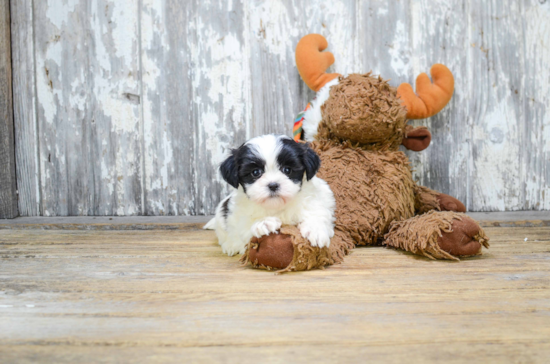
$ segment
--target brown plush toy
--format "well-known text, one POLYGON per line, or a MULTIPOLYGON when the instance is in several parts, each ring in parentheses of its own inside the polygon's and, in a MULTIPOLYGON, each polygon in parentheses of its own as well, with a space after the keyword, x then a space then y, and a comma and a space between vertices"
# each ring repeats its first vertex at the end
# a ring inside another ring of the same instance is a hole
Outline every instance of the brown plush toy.
POLYGON ((407 251, 433 259, 453 259, 481 254, 482 245, 488 248, 488 238, 476 222, 464 214, 465 206, 455 198, 418 185, 413 181, 409 161, 406 155, 398 149, 401 144, 412 151, 420 151, 427 148, 431 140, 431 135, 427 128, 407 126, 407 119, 427 118, 438 113, 450 100, 454 87, 454 78, 445 65, 435 64, 431 70, 433 84, 424 72, 416 80, 416 95, 409 84, 402 84, 396 89, 381 78, 366 74, 352 74, 346 77, 336 74, 328 74, 324 72, 334 61, 333 54, 323 51, 329 45, 324 37, 315 33, 302 37, 296 48, 296 63, 301 77, 310 88, 317 92, 316 99, 307 107, 300 124, 295 129, 295 138, 303 137, 320 156, 322 163, 317 175, 329 184, 336 198, 335 233, 329 248, 312 247, 295 226, 283 226, 279 233, 252 239, 242 261, 251 263, 254 267, 287 271, 309 270, 341 262, 350 249, 357 245, 383 245, 407 251))

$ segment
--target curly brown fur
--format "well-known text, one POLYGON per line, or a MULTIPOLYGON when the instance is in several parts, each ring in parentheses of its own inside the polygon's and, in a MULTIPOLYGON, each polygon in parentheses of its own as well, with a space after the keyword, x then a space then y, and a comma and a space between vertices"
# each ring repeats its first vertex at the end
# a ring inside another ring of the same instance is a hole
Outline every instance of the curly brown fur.
MULTIPOLYGON (((285 225, 281 227, 279 234, 283 234, 288 236, 294 248, 294 253, 291 263, 283 269, 276 272, 281 273, 293 271, 301 271, 324 267, 342 262, 345 256, 355 245, 346 241, 342 231, 336 230, 335 235, 331 240, 330 247, 324 248, 312 247, 308 240, 302 237, 298 228, 294 226, 285 225)), ((272 270, 275 268, 264 265, 250 259, 250 253, 251 249, 255 249, 254 243, 250 242, 247 250, 240 260, 243 265, 250 263, 254 268, 272 270)), ((265 242, 269 245, 269 240, 265 242)))
MULTIPOLYGON (((433 259, 438 259, 459 260, 457 257, 443 250, 438 243, 438 239, 442 236, 443 233, 448 233, 453 231, 453 220, 461 220, 468 217, 464 214, 452 212, 443 212, 431 211, 423 215, 420 215, 404 221, 397 221, 392 224, 390 230, 385 236, 384 245, 394 247, 433 259)), ((479 228, 478 232, 473 239, 485 247, 489 248, 488 239, 484 232, 476 223, 479 228)), ((481 254, 481 250, 477 254, 481 254)))
POLYGON ((417 214, 423 214, 429 211, 434 210, 440 210, 440 205, 437 197, 439 193, 424 186, 414 185, 415 203, 415 210, 417 214))
POLYGON ((336 203, 335 225, 337 230, 346 231, 346 241, 359 245, 374 245, 388 230, 391 221, 406 219, 414 215, 414 183, 412 179, 409 163, 405 154, 401 152, 374 152, 352 147, 349 143, 339 144, 329 141, 313 142, 311 146, 321 158, 321 167, 317 175, 327 182, 335 195, 336 203))

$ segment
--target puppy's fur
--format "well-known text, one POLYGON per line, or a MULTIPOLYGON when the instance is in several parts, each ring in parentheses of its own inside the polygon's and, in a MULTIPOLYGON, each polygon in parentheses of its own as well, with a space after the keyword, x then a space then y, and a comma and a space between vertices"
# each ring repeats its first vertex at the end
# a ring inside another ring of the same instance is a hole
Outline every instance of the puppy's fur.
POLYGON ((297 225, 303 237, 309 240, 312 246, 329 247, 330 239, 334 234, 334 221, 335 199, 327 183, 315 176, 320 166, 320 160, 316 153, 305 144, 296 142, 287 136, 265 135, 252 139, 237 149, 232 150, 231 154, 222 164, 220 168, 223 178, 236 189, 218 205, 215 217, 203 228, 215 230, 223 252, 231 256, 238 253, 243 254, 248 243, 253 236, 259 237, 277 232, 283 224, 297 225))

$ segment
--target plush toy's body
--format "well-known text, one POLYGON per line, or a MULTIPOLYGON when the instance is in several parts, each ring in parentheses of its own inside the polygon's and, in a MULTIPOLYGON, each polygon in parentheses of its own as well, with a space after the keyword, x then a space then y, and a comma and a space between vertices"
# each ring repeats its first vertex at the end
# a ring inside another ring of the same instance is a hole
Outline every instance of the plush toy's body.
POLYGON ((425 149, 431 141, 431 135, 425 127, 414 128, 407 125, 407 118, 423 118, 436 114, 446 105, 452 95, 454 80, 449 70, 443 64, 432 67, 433 85, 425 73, 417 78, 417 97, 409 84, 403 84, 396 89, 377 76, 353 74, 346 77, 323 73, 334 60, 332 54, 320 52, 328 46, 323 36, 312 34, 302 38, 297 47, 296 54, 297 66, 304 81, 318 93, 301 120, 304 136, 321 158, 321 168, 317 174, 330 185, 336 200, 336 216, 335 235, 329 248, 313 248, 306 243, 294 226, 284 226, 280 233, 253 239, 243 259, 258 267, 292 270, 305 270, 340 262, 350 249, 357 245, 383 244, 436 259, 456 259, 460 256, 480 255, 482 245, 488 247, 487 238, 477 223, 462 213, 465 209, 464 204, 452 197, 417 185, 413 180, 408 158, 398 147, 402 144, 410 150, 419 151, 425 149))

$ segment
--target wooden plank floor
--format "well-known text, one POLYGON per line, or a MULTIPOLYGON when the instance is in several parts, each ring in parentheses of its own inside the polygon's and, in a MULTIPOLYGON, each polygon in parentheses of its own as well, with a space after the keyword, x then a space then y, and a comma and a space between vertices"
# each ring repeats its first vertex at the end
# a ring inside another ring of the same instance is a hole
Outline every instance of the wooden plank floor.
POLYGON ((354 362, 358 361, 409 362, 548 362, 550 358, 550 226, 533 227, 487 227, 486 231, 491 238, 491 248, 481 257, 458 262, 434 261, 384 248, 358 248, 340 265, 324 270, 280 275, 239 266, 237 257, 222 256, 213 232, 191 228, 186 231, 146 230, 111 231, 15 229, 0 230, 0 363, 49 362, 64 363, 87 362, 293 362, 354 362))

